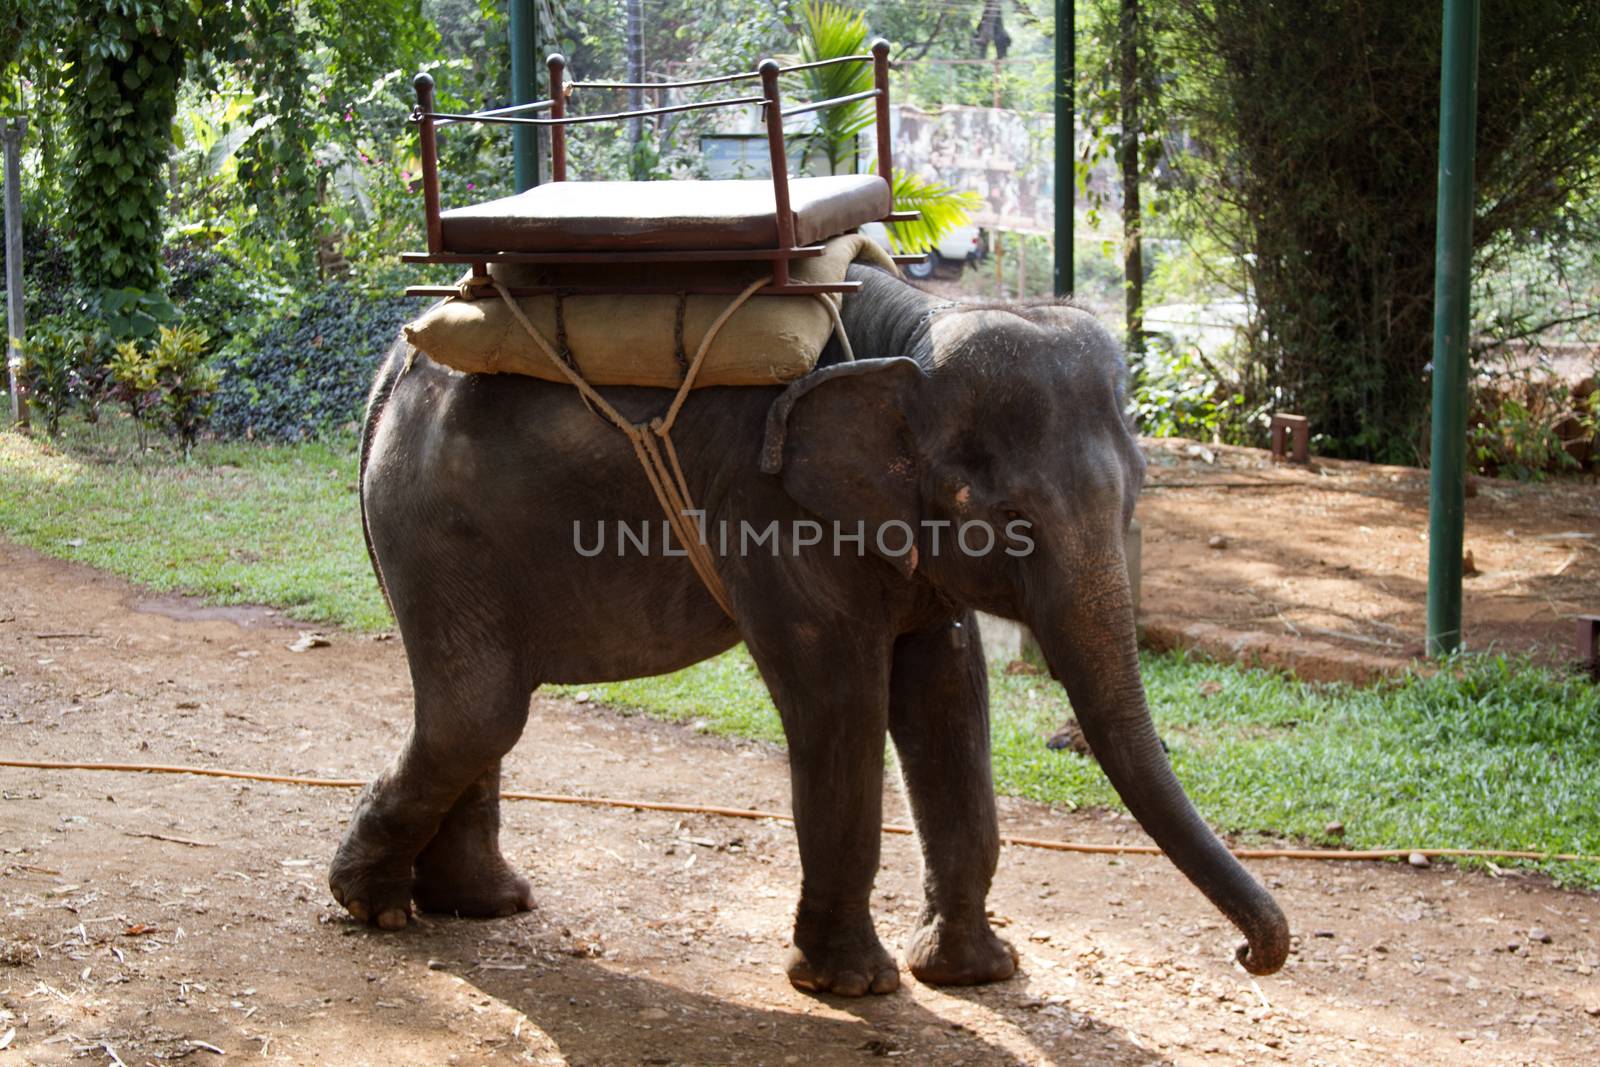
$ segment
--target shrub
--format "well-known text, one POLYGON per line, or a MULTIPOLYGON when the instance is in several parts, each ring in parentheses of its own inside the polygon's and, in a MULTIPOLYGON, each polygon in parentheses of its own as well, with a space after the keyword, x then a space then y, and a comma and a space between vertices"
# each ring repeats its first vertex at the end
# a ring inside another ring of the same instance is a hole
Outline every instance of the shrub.
POLYGON ((43 317, 30 326, 22 348, 23 363, 22 378, 28 393, 29 408, 50 436, 58 433, 61 419, 74 404, 84 404, 93 422, 105 372, 100 360, 102 348, 99 332, 93 324, 71 313, 61 313, 43 317))
POLYGON ((210 427, 222 436, 303 439, 334 431, 358 419, 375 372, 402 324, 419 312, 417 300, 395 295, 372 295, 346 284, 328 284, 296 313, 271 322, 252 336, 236 339, 219 360, 225 376, 210 427))
POLYGON ((195 327, 160 327, 154 342, 124 341, 118 344, 110 364, 111 378, 119 398, 139 422, 176 435, 186 450, 192 447, 200 429, 210 416, 214 394, 221 380, 221 372, 205 363, 210 344, 207 334, 195 327))
POLYGON ((1230 444, 1260 445, 1269 411, 1266 406, 1246 401, 1247 390, 1239 375, 1248 374, 1248 369, 1230 375, 1193 345, 1173 351, 1162 336, 1151 336, 1146 355, 1132 361, 1128 407, 1142 434, 1160 437, 1184 437, 1230 444))

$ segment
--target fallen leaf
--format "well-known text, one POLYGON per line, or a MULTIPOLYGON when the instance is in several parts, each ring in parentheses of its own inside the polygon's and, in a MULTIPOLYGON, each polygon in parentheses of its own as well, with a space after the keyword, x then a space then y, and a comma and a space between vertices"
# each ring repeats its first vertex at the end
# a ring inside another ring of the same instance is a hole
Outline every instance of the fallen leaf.
POLYGON ((158 928, 154 926, 142 923, 136 923, 125 928, 123 932, 123 936, 132 937, 144 936, 157 932, 158 928))
POLYGON ((331 641, 321 634, 313 632, 301 632, 297 640, 287 646, 291 652, 303 652, 315 648, 331 646, 331 641))

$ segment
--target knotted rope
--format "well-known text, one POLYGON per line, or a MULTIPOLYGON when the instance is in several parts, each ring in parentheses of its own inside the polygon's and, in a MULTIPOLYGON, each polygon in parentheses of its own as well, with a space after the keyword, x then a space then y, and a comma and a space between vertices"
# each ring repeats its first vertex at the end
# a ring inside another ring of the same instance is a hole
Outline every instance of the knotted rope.
MULTIPOLYGON (((683 547, 694 570, 716 603, 731 618, 733 614, 727 592, 715 567, 703 526, 697 529, 690 518, 696 511, 670 433, 715 339, 728 320, 753 296, 772 281, 769 275, 756 280, 739 293, 711 324, 684 372, 683 379, 664 415, 635 424, 612 406, 583 376, 566 350, 564 332, 559 350, 539 331, 498 278, 489 280, 517 321, 566 380, 576 388, 590 410, 609 421, 628 438, 674 535, 683 547)), ((830 316, 847 358, 854 359, 837 306, 823 294, 816 294, 830 316)), ((679 303, 680 324, 683 304, 679 303)))

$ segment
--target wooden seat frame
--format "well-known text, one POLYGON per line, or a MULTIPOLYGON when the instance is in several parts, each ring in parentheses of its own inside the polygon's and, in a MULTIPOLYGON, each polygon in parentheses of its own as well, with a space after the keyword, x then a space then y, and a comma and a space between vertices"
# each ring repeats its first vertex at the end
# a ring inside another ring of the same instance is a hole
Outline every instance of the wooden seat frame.
MULTIPOLYGON (((760 295, 812 295, 855 291, 859 282, 801 283, 791 281, 790 261, 823 254, 823 244, 797 246, 789 192, 788 160, 783 127, 784 118, 870 99, 874 100, 878 175, 893 189, 889 108, 889 43, 881 38, 873 41, 869 53, 783 67, 773 59, 764 60, 756 71, 683 81, 639 83, 603 81, 564 82, 566 59, 558 53, 548 57, 551 99, 467 114, 442 113, 434 110, 434 80, 424 72, 413 79, 418 103, 411 119, 418 123, 428 251, 402 253, 403 262, 471 264, 471 275, 463 286, 412 286, 406 294, 432 297, 469 295, 478 284, 487 288, 489 263, 576 264, 735 261, 770 262, 772 278, 760 295), (549 127, 551 180, 566 181, 567 158, 566 127, 570 125, 753 104, 761 106, 771 164, 778 244, 771 248, 509 252, 452 252, 443 248, 437 138, 438 127, 461 123, 549 127), (568 98, 578 90, 685 88, 735 83, 759 79, 762 94, 592 115, 566 115, 568 98), (780 75, 844 63, 872 63, 874 88, 840 97, 783 107, 779 87, 780 75), (547 111, 550 117, 526 117, 547 111)), ((737 294, 745 285, 723 286, 535 286, 510 288, 512 296, 591 293, 656 293, 737 294)), ((881 222, 910 221, 918 214, 891 212, 881 222)), ((903 256, 896 260, 919 260, 922 256, 903 256)))

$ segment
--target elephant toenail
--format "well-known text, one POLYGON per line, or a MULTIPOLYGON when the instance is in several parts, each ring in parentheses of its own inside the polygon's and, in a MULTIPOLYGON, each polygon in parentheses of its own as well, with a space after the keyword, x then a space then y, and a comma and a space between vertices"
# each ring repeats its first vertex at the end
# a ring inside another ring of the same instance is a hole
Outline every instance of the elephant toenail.
POLYGON ((879 971, 873 982, 870 991, 876 994, 886 994, 896 991, 900 985, 898 971, 892 970, 879 971))
POLYGON ((364 902, 357 900, 352 900, 345 905, 352 917, 358 921, 365 922, 369 919, 369 912, 367 907, 364 902))
POLYGON ((378 918, 377 924, 380 928, 388 930, 397 930, 404 929, 407 924, 407 915, 404 909, 390 909, 381 913, 378 918))
POLYGON ((868 982, 866 976, 858 972, 846 971, 837 975, 832 984, 832 992, 839 996, 855 997, 863 995, 868 990, 868 982))

